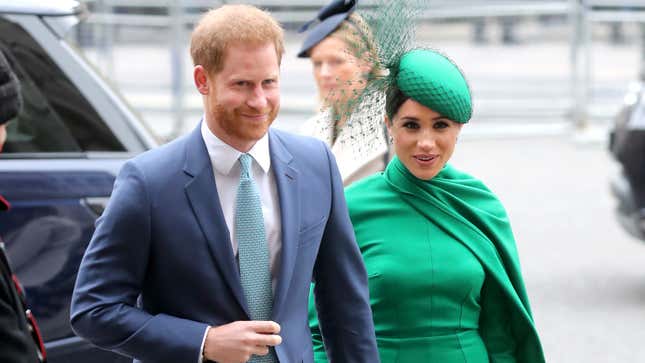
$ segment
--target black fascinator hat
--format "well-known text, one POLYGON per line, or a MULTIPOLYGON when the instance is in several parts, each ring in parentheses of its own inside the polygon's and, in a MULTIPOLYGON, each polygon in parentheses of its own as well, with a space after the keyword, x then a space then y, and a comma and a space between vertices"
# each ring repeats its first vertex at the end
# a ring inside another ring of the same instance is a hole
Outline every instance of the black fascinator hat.
POLYGON ((355 10, 356 6, 357 0, 334 0, 320 10, 316 18, 308 22, 301 27, 299 32, 307 31, 310 27, 314 26, 309 32, 298 53, 298 57, 303 58, 309 57, 309 52, 312 48, 337 29, 344 20, 348 18, 351 13, 355 10))

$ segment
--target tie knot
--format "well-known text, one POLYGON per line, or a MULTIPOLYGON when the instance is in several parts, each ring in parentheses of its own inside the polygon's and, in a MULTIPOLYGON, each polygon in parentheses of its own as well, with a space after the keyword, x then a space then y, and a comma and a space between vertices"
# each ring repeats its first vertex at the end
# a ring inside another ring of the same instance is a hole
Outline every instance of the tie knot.
POLYGON ((252 176, 252 170, 251 168, 252 158, 249 154, 245 153, 244 153, 240 155, 239 159, 241 167, 241 172, 240 177, 243 178, 250 179, 252 176))

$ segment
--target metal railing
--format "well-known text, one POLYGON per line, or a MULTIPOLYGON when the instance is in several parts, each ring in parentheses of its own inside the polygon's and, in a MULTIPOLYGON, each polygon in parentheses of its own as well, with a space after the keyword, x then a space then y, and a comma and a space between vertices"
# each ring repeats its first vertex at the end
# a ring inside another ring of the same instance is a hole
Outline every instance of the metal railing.
MULTIPOLYGON (((312 18, 328 0, 241 0, 237 1, 175 0, 158 1, 144 0, 85 0, 93 14, 88 19, 94 42, 101 53, 102 67, 106 73, 111 74, 112 50, 119 30, 132 27, 149 28, 164 32, 170 54, 171 66, 171 104, 167 107, 173 116, 173 136, 179 135, 185 116, 186 89, 182 80, 187 69, 184 60, 184 54, 190 28, 205 10, 226 3, 248 3, 267 9, 289 29, 294 29, 300 24, 312 18)), ((571 100, 569 113, 575 127, 584 128, 590 119, 589 111, 590 95, 593 82, 592 75, 592 54, 593 40, 591 28, 594 23, 607 22, 645 22, 645 3, 641 1, 563 0, 546 1, 540 0, 496 0, 484 1, 462 0, 428 0, 429 7, 421 13, 420 21, 469 21, 486 18, 522 18, 554 15, 567 17, 570 25, 570 96, 571 100)), ((375 1, 365 0, 360 3, 366 7, 375 1)))
MULTIPOLYGON (((572 118, 574 125, 579 128, 583 128, 587 126, 589 118, 590 92, 593 81, 592 76, 592 49, 593 45, 592 24, 603 22, 619 23, 634 22, 645 23, 645 2, 636 0, 572 0, 570 17, 572 25, 571 50, 572 77, 571 82, 572 95, 573 99, 572 118)), ((641 42, 640 72, 642 80, 645 63, 645 37, 641 42)))

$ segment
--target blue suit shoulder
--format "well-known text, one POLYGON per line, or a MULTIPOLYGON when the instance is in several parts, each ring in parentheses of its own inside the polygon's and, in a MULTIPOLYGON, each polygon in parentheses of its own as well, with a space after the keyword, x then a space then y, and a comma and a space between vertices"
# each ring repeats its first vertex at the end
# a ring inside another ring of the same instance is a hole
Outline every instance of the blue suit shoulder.
POLYGON ((291 153, 305 154, 303 155, 320 153, 327 149, 329 149, 326 144, 322 141, 313 137, 295 134, 293 133, 277 129, 272 129, 271 134, 279 140, 291 153))
MULTIPOLYGON (((293 157, 299 170, 308 170, 319 169, 325 165, 329 165, 332 160, 335 162, 333 155, 326 144, 322 141, 313 137, 298 135, 283 130, 272 129, 270 135, 278 141, 277 145, 282 145, 293 157)), ((272 149, 272 154, 276 151, 272 149)), ((328 168, 323 169, 328 172, 328 168)))
MULTIPOLYGON (((127 163, 133 166, 145 175, 146 179, 157 180, 174 174, 183 169, 185 161, 186 145, 190 140, 190 134, 180 137, 168 143, 142 153, 129 160, 127 163)), ((204 146, 204 152, 207 152, 205 148, 204 146)))
POLYGON ((150 150, 144 152, 132 158, 130 161, 139 167, 144 168, 156 167, 160 164, 166 164, 174 162, 180 162, 184 160, 185 146, 188 141, 190 134, 180 137, 170 142, 150 150))

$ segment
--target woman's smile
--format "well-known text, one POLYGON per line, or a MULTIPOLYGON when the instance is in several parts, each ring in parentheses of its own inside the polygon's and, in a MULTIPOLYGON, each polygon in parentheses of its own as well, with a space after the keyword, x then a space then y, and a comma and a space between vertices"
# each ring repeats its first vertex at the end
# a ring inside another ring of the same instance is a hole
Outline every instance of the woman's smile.
POLYGON ((432 166, 438 159, 438 155, 434 154, 416 154, 418 155, 413 155, 413 157, 417 162, 420 166, 432 166))

